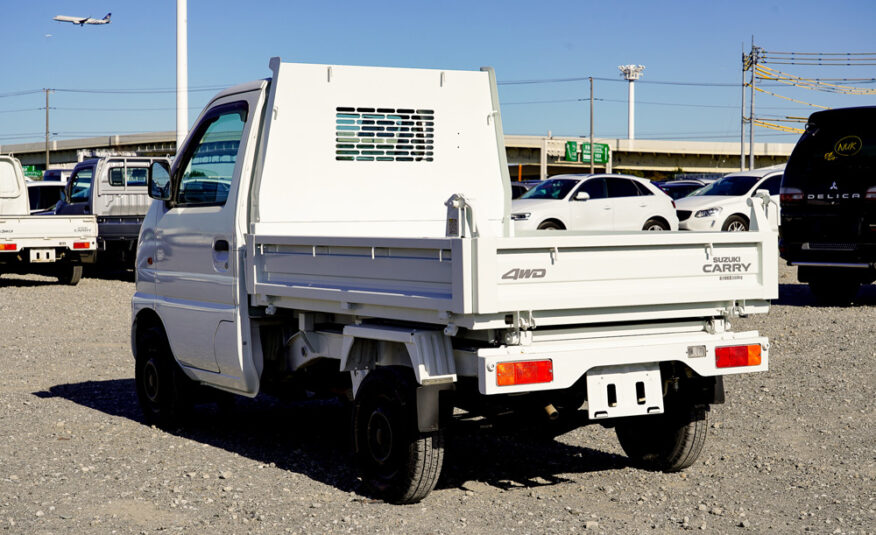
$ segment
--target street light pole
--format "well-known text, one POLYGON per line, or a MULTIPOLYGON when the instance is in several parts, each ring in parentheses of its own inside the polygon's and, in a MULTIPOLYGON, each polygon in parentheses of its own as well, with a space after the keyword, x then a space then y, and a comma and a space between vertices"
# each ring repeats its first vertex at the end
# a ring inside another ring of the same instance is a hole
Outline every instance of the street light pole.
POLYGON ((177 78, 176 101, 177 110, 176 119, 176 142, 177 150, 180 149, 188 130, 187 116, 188 112, 187 49, 187 0, 177 0, 177 78))

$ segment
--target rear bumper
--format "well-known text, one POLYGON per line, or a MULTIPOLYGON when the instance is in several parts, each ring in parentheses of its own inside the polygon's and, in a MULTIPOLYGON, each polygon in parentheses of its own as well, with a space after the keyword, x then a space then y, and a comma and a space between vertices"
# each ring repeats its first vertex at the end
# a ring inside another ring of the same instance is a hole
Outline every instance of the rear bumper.
POLYGON ((591 369, 601 367, 677 362, 684 364, 699 376, 708 377, 767 371, 769 358, 769 343, 767 338, 760 335, 755 331, 737 333, 729 332, 714 334, 702 332, 646 335, 532 344, 528 346, 508 346, 496 348, 483 348, 476 351, 479 392, 484 395, 507 394, 570 388, 591 369), (496 369, 499 362, 540 360, 550 359, 553 366, 553 381, 546 383, 505 386, 498 386, 496 369), (715 347, 753 345, 761 345, 761 363, 756 366, 718 368, 716 364, 715 347))

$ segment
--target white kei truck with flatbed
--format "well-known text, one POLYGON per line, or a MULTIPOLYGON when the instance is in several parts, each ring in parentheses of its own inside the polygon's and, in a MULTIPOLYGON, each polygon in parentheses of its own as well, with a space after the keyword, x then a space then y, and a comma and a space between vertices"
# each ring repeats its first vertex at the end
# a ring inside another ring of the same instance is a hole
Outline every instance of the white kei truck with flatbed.
POLYGON ((622 232, 536 231, 515 235, 510 220, 510 186, 494 71, 452 71, 282 63, 275 57, 270 78, 223 90, 202 112, 170 168, 154 163, 147 178, 153 203, 143 223, 136 260, 136 292, 132 301, 132 338, 136 389, 147 423, 175 426, 205 386, 240 395, 345 393, 352 402, 353 447, 366 492, 394 503, 416 503, 433 489, 442 467, 445 429, 463 410, 475 416, 519 411, 521 424, 538 413, 549 429, 565 422, 596 422, 615 427, 621 446, 638 465, 671 472, 692 465, 704 445, 709 405, 723 402, 724 375, 766 371, 769 341, 755 332, 732 332, 728 321, 740 315, 767 312, 777 293, 777 234, 766 214, 778 207, 764 191, 752 199, 750 232, 622 232))
POLYGON ((10 156, 0 156, 0 274, 7 273, 27 274, 32 273, 56 277, 63 284, 77 285, 82 275, 83 263, 94 262, 98 229, 95 216, 54 216, 30 215, 28 192, 20 161, 10 156))

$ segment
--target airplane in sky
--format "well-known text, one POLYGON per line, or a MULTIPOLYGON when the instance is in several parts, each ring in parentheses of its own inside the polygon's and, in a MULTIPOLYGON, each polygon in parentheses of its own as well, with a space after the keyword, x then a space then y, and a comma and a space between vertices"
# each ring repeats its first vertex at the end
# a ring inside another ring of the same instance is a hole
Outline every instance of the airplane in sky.
POLYGON ((53 20, 63 22, 68 22, 82 26, 86 24, 95 25, 110 24, 111 13, 107 13, 105 17, 101 19, 97 19, 89 17, 78 17, 59 15, 54 17, 53 20))

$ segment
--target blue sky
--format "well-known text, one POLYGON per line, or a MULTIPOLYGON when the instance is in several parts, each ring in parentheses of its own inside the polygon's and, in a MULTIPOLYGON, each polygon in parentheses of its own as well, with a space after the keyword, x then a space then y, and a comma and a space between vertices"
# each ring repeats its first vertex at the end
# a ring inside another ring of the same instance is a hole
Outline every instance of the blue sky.
MULTIPOLYGON (((322 2, 189 0, 189 48, 190 122, 218 88, 268 76, 268 58, 315 63, 458 69, 476 69, 486 64, 496 69, 506 134, 588 135, 589 129, 588 81, 515 84, 506 82, 539 81, 592 76, 605 79, 596 81, 595 136, 607 138, 627 137, 627 87, 616 66, 639 63, 647 67, 636 89, 636 138, 733 141, 739 140, 740 60, 752 41, 770 52, 876 52, 876 1, 624 1, 440 1, 322 2)), ((55 139, 175 129, 175 1, 43 0, 36 2, 5 2, 0 28, 4 74, 0 78, 0 145, 44 139, 44 93, 15 94, 49 87, 60 90, 51 95, 51 130, 55 139), (51 20, 56 14, 101 17, 112 11, 111 25, 83 27, 51 20)), ((876 104, 876 96, 844 96, 792 87, 767 86, 769 91, 805 102, 834 107, 876 104)), ((799 76, 825 78, 876 78, 876 66, 820 67, 775 64, 774 68, 799 76)), ((758 93, 757 117, 805 116, 817 109, 758 93)), ((757 141, 794 142, 798 136, 757 128, 757 141)), ((876 82, 847 83, 876 91, 876 82)))

